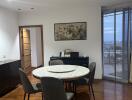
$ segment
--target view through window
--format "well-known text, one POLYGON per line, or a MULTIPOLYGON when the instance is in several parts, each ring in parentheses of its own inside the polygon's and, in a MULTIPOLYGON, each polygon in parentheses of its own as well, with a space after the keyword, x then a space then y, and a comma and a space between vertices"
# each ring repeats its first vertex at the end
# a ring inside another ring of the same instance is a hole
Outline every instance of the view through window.
POLYGON ((113 80, 126 81, 128 80, 128 47, 128 24, 128 11, 113 11, 115 12, 104 14, 103 17, 103 69, 103 77, 108 78, 113 80))

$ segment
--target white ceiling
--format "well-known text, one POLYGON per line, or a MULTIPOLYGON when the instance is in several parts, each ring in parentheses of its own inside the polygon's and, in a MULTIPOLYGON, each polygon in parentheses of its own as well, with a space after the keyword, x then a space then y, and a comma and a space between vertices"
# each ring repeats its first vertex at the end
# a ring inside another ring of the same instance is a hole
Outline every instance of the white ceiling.
POLYGON ((74 5, 85 4, 89 3, 88 4, 92 3, 99 4, 103 6, 109 5, 113 5, 122 3, 127 2, 132 0, 0 0, 0 6, 8 8, 14 10, 22 9, 22 11, 31 11, 31 8, 35 8, 35 10, 40 9, 48 9, 60 6, 64 7, 62 6, 67 6, 72 5, 70 6, 74 5))

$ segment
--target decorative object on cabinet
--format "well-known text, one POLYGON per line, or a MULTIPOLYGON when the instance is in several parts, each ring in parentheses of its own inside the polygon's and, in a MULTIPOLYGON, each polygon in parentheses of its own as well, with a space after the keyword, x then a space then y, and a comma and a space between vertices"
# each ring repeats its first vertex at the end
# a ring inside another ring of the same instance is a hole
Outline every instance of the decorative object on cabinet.
POLYGON ((66 57, 70 57, 70 53, 73 51, 70 49, 65 49, 64 52, 64 56, 66 57))

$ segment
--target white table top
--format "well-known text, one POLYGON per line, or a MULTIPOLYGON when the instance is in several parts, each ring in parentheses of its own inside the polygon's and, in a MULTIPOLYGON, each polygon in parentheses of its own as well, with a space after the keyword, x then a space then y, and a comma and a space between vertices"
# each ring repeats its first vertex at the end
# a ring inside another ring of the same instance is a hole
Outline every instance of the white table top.
POLYGON ((89 69, 85 67, 81 66, 73 65, 55 65, 51 66, 47 66, 39 68, 36 69, 32 71, 32 73, 35 77, 39 78, 44 77, 53 77, 66 80, 71 79, 76 79, 84 76, 88 74, 89 73, 89 69))

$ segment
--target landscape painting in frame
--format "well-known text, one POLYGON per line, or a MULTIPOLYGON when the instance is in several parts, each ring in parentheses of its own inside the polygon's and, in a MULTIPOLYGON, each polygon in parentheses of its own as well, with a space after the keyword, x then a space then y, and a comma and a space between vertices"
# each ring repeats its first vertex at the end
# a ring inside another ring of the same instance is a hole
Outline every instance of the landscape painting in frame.
POLYGON ((86 40, 87 38, 87 23, 85 22, 75 22, 71 23, 58 23, 54 24, 54 33, 55 41, 70 40, 86 40))

